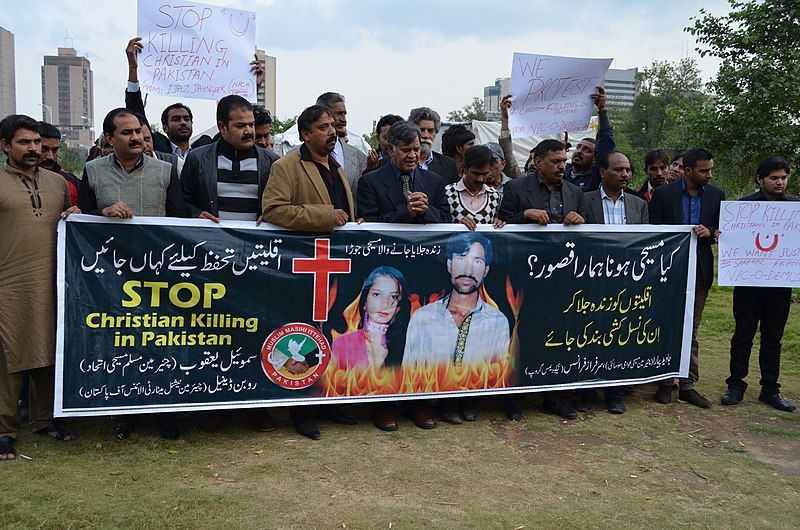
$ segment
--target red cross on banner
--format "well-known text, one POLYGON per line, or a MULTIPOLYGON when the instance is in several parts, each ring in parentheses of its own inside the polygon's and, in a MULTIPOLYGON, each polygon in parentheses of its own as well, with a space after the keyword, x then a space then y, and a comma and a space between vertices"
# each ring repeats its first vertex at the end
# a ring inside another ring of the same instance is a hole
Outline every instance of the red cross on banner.
POLYGON ((349 273, 351 269, 351 260, 347 258, 330 258, 330 239, 315 239, 315 258, 294 258, 292 262, 292 272, 297 273, 309 273, 314 275, 313 306, 313 320, 317 322, 327 321, 329 304, 329 286, 330 274, 349 273))

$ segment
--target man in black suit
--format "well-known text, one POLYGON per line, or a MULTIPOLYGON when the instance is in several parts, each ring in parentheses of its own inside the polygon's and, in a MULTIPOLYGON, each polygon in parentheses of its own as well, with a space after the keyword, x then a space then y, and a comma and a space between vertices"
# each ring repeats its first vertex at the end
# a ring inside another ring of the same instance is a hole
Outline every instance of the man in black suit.
POLYGON ((357 194, 358 216, 368 222, 407 223, 450 223, 452 219, 445 192, 445 185, 440 176, 432 172, 419 167, 420 147, 420 130, 416 125, 403 121, 392 125, 387 135, 387 140, 391 150, 391 158, 384 166, 363 176, 360 182, 357 194))
MULTIPOLYGON (((696 279, 689 378, 680 380, 678 398, 701 408, 710 408, 712 404, 693 387, 699 378, 698 358, 699 354, 697 334, 706 300, 714 279, 713 256, 711 246, 714 241, 714 234, 719 224, 720 204, 726 197, 723 190, 709 183, 712 178, 713 162, 713 154, 705 148, 696 147, 687 151, 683 156, 684 176, 677 181, 654 189, 649 206, 651 224, 694 225, 694 232, 698 235, 697 250, 697 275, 696 279)), ((675 383, 671 380, 664 380, 653 398, 658 402, 666 404, 672 402, 672 389, 675 383)))
MULTIPOLYGON (((445 184, 439 175, 419 167, 421 131, 418 126, 407 121, 400 121, 392 125, 386 135, 389 151, 388 162, 378 169, 361 177, 357 193, 358 218, 368 222, 411 223, 450 223, 452 219, 448 202, 445 193, 445 184)), ((434 429, 438 423, 422 399, 408 403, 408 413, 417 427, 425 429, 434 429)), ((398 429, 394 408, 391 404, 381 403, 372 407, 373 424, 381 430, 394 431, 398 429)))
POLYGON ((427 107, 421 107, 410 110, 408 121, 418 126, 421 132, 421 148, 419 166, 423 169, 434 172, 442 177, 445 185, 455 183, 461 179, 454 160, 432 150, 433 142, 441 127, 441 120, 438 113, 427 107))
MULTIPOLYGON (((550 223, 562 223, 566 226, 585 223, 579 212, 583 210, 583 193, 580 188, 564 180, 567 156, 564 144, 557 140, 550 139, 540 142, 534 149, 533 160, 534 172, 523 177, 505 183, 503 198, 498 215, 499 219, 508 223, 535 223, 544 226, 550 223)), ((543 407, 545 411, 558 415, 565 419, 575 419, 577 414, 570 404, 570 392, 559 391, 543 393, 543 407)), ((521 320, 518 326, 518 336, 520 344, 535 344, 535 338, 528 335, 530 327, 521 320)), ((520 414, 518 403, 510 403, 506 414, 513 419, 520 414)), ((520 314, 524 315, 526 311, 520 310, 520 314)))

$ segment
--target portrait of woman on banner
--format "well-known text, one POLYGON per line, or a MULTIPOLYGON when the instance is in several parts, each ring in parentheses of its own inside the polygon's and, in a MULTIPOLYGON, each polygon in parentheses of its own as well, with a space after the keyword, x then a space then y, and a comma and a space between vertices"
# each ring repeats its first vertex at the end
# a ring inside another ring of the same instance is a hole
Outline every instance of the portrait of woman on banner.
POLYGON ((381 266, 373 270, 364 281, 358 301, 360 320, 357 330, 343 335, 335 339, 332 346, 333 356, 340 369, 357 368, 375 368, 399 366, 402 362, 406 331, 410 316, 410 303, 406 280, 401 272, 393 267, 381 266))

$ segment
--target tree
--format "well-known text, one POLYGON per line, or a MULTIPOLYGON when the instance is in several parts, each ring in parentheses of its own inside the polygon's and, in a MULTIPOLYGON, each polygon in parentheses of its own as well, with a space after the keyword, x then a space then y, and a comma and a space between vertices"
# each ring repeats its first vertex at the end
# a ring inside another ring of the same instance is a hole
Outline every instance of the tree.
POLYGON ((62 141, 59 147, 59 165, 64 169, 78 176, 82 175, 83 169, 89 152, 84 148, 70 147, 62 141))
MULTIPOLYGON (((725 186, 730 191, 740 192, 752 189, 752 176, 758 163, 769 155, 782 154, 796 165, 800 160, 800 34, 800 3, 795 0, 729 0, 731 11, 727 16, 716 17, 701 8, 699 16, 691 18, 693 25, 685 29, 697 38, 699 55, 720 58, 721 63, 717 77, 708 84, 714 99, 703 107, 689 122, 690 139, 715 151, 715 163, 718 167, 717 178, 722 175, 725 186)), ((794 189, 798 189, 797 179, 793 180, 794 189)))
POLYGON ((463 123, 473 121, 471 120, 486 121, 486 116, 483 99, 475 97, 470 104, 466 105, 459 110, 450 111, 447 115, 447 120, 451 122, 463 123))
POLYGON ((688 57, 675 62, 654 60, 651 65, 642 69, 637 75, 639 90, 632 107, 622 115, 618 129, 629 142, 635 153, 634 158, 640 161, 646 151, 656 148, 662 148, 674 153, 684 149, 685 120, 707 101, 707 97, 701 92, 702 82, 696 62, 688 57))
POLYGON ((284 132, 293 126, 297 121, 298 116, 296 116, 282 120, 275 116, 272 120, 270 127, 270 131, 273 136, 284 132))

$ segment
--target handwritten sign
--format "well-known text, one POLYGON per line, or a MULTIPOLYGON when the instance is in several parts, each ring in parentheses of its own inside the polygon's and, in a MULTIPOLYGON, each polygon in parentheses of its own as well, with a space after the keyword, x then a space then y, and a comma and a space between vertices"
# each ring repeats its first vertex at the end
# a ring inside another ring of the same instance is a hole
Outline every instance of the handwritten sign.
POLYGON ((593 59, 575 58, 519 53, 514 53, 510 89, 513 98, 509 116, 511 134, 517 138, 551 134, 558 134, 568 131, 580 131, 588 129, 593 109, 593 102, 590 97, 596 86, 601 85, 612 59, 593 59))
POLYGON ((719 251, 719 285, 734 286, 790 287, 800 287, 800 202, 754 201, 724 201, 721 205, 719 251))
POLYGON ((139 74, 143 91, 159 95, 203 99, 218 99, 226 95, 235 94, 256 102, 255 78, 250 71, 250 63, 255 46, 255 13, 193 2, 173 2, 166 0, 138 0, 138 35, 142 37, 143 50, 139 60, 139 74))

